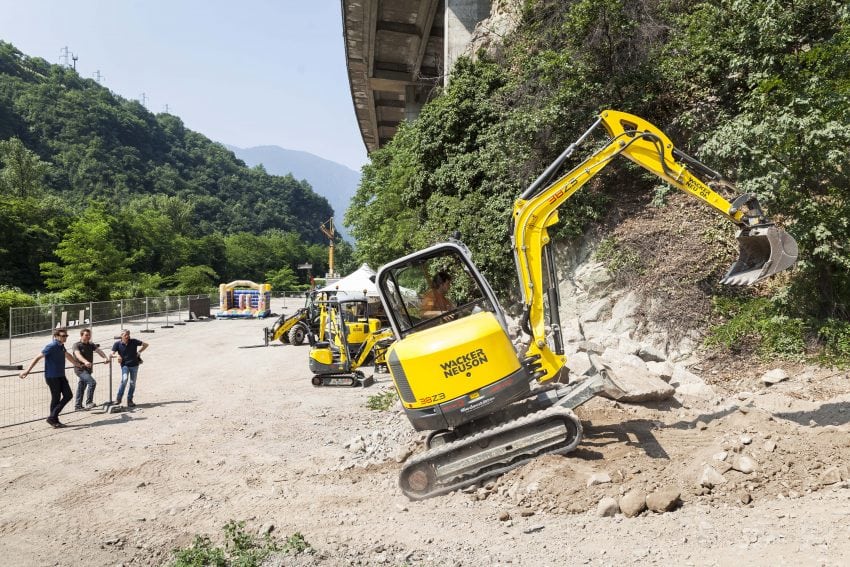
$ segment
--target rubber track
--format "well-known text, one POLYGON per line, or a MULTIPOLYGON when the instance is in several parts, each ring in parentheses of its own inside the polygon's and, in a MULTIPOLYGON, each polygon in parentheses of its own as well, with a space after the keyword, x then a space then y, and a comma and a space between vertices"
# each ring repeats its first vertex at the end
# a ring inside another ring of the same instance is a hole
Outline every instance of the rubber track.
POLYGON ((487 478, 498 476, 534 460, 543 454, 566 454, 574 450, 582 439, 583 430, 580 421, 571 409, 560 407, 551 407, 505 423, 500 425, 463 438, 457 441, 428 450, 407 460, 399 476, 399 485, 406 496, 412 500, 422 500, 454 491, 476 483, 487 478), (442 456, 469 445, 475 444, 488 437, 497 437, 503 433, 539 421, 546 421, 555 416, 559 416, 571 420, 576 428, 576 436, 573 442, 564 447, 518 458, 502 466, 490 469, 472 477, 467 477, 448 485, 442 485, 437 482, 433 490, 427 493, 412 493, 406 490, 402 481, 406 472, 414 468, 421 463, 437 460, 442 456))

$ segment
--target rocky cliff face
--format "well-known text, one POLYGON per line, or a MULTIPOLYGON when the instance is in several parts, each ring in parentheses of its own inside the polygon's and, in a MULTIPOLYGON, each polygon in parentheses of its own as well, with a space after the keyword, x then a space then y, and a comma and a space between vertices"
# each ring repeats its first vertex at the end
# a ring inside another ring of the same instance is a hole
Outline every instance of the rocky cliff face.
POLYGON ((491 16, 476 25, 470 42, 464 54, 474 58, 482 50, 491 57, 497 55, 501 47, 503 38, 515 30, 520 22, 521 14, 521 0, 493 0, 491 7, 491 16))

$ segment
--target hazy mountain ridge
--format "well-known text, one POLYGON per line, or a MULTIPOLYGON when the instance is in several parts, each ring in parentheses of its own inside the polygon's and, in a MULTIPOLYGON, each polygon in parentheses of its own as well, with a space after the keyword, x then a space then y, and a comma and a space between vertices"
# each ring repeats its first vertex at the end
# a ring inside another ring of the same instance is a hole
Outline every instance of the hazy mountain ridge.
POLYGON ((304 151, 286 149, 278 146, 267 145, 244 148, 226 145, 236 156, 251 167, 262 164, 268 174, 279 175, 291 174, 298 180, 306 180, 316 193, 326 198, 334 210, 334 220, 336 229, 345 239, 350 240, 349 235, 342 225, 343 217, 357 189, 361 176, 360 172, 355 171, 346 166, 304 151))

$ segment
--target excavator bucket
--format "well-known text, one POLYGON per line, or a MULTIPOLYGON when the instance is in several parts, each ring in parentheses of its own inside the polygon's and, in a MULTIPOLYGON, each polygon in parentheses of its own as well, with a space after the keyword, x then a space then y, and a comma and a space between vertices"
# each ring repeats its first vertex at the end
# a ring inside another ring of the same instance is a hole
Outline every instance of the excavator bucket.
POLYGON ((781 228, 771 225, 743 229, 738 233, 737 238, 739 245, 739 258, 731 267, 720 282, 729 285, 751 285, 793 266, 798 256, 798 247, 794 238, 781 228))

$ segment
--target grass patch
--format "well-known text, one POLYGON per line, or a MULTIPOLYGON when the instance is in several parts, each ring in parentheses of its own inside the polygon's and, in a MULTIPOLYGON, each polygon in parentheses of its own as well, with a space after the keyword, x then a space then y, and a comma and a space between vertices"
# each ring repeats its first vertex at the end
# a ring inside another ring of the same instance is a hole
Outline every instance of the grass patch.
POLYGON ((190 547, 175 550, 171 567, 259 567, 270 554, 278 552, 294 555, 305 552, 312 547, 298 531, 281 542, 268 533, 262 537, 246 532, 244 522, 229 521, 224 527, 225 537, 224 547, 214 545, 208 537, 197 536, 190 547))
POLYGON ((594 253, 594 259, 604 263, 608 271, 618 280, 627 279, 632 276, 639 276, 644 272, 645 268, 639 253, 613 237, 602 239, 594 253))
POLYGON ((721 346, 736 352, 751 350, 763 357, 780 357, 788 359, 803 359, 806 353, 806 336, 807 328, 803 320, 779 314, 769 299, 763 298, 751 299, 716 297, 712 300, 714 312, 724 318, 725 322, 712 328, 706 342, 710 346, 721 346))
POLYGON ((369 409, 376 411, 385 411, 392 407, 398 398, 397 397, 395 390, 391 389, 392 390, 387 390, 369 397, 366 404, 369 409))

